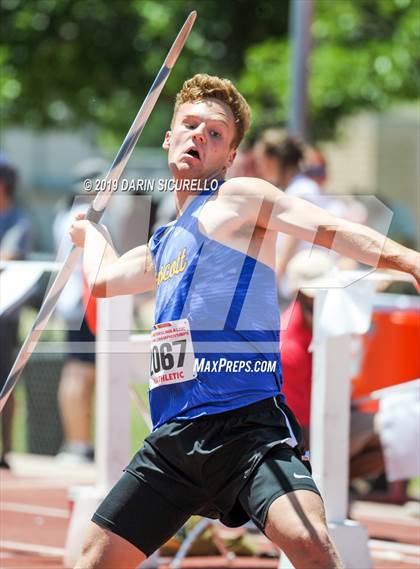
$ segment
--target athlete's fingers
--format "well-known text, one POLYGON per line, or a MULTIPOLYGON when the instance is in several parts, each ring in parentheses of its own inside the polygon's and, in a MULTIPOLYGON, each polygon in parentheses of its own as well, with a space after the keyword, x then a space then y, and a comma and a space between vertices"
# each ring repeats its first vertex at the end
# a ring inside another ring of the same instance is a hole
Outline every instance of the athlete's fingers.
POLYGON ((83 247, 85 239, 85 234, 88 222, 84 219, 75 219, 72 223, 69 230, 69 235, 73 243, 77 247, 83 247))

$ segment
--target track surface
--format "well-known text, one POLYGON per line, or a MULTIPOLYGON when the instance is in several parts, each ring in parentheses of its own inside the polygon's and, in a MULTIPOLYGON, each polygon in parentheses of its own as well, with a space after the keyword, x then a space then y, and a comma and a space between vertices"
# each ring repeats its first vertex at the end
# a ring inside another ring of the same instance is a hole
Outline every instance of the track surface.
MULTIPOLYGON (((58 467, 46 459, 33 459, 15 458, 13 472, 0 470, 0 567, 4 569, 14 568, 37 569, 64 569, 63 557, 70 512, 68 497, 68 488, 76 483, 93 483, 95 472, 91 469, 58 467), (44 467, 44 476, 39 475, 44 467)), ((355 502, 352 506, 352 518, 358 520, 368 528, 370 539, 369 545, 375 569, 418 569, 420 565, 420 504, 410 504, 410 508, 365 502, 355 502)), ((248 569, 276 569, 279 560, 271 558, 238 558, 228 565, 223 557, 189 557, 181 566, 186 569, 239 568, 248 569)), ((262 536, 255 538, 259 549, 263 553, 274 553, 271 544, 262 536)))

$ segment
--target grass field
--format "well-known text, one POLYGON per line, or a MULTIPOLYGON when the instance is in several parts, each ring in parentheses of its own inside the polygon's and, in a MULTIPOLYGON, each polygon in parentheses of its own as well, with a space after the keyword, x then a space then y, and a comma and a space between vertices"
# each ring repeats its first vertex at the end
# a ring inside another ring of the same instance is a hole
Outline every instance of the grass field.
POLYGON ((26 402, 26 391, 23 384, 18 384, 15 390, 15 410, 13 434, 13 450, 17 452, 26 452, 27 444, 26 446, 27 425, 26 402))

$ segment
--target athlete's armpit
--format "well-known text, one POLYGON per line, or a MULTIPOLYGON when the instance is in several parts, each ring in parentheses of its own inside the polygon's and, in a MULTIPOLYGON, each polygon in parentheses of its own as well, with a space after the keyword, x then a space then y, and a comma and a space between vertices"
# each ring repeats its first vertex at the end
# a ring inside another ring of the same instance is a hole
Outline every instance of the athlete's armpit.
POLYGON ((153 258, 149 247, 147 246, 146 252, 145 255, 145 272, 147 273, 154 272, 155 269, 154 268, 153 258))

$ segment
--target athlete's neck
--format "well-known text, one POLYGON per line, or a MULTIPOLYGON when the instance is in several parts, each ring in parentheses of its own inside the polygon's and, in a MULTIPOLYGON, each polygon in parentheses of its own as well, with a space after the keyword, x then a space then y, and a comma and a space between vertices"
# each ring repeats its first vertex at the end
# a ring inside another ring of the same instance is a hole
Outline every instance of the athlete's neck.
POLYGON ((212 191, 216 190, 223 181, 223 179, 215 178, 211 179, 200 180, 196 179, 174 179, 175 185, 174 197, 178 216, 182 214, 191 201, 191 200, 206 191, 212 190, 212 191))

